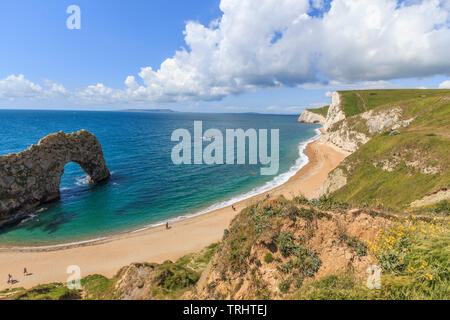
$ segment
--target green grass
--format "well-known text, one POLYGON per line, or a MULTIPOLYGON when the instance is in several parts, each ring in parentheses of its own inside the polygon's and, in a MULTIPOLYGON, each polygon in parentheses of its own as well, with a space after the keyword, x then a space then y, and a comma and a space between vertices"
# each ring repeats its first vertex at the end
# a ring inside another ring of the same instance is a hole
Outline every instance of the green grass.
POLYGON ((217 251, 218 244, 216 243, 207 247, 198 253, 189 254, 179 259, 175 262, 167 261, 160 265, 155 265, 155 277, 151 289, 153 297, 157 299, 177 299, 185 292, 197 283, 202 273, 211 259, 212 255, 217 251))
POLYGON ((64 284, 60 283, 53 283, 47 284, 39 285, 27 290, 22 288, 9 290, 2 293, 8 293, 12 292, 11 294, 6 296, 5 299, 12 300, 77 300, 81 299, 81 290, 71 290, 67 288, 64 284))
POLYGON ((443 200, 443 201, 419 208, 413 210, 413 213, 418 214, 423 214, 433 216, 450 216, 450 202, 447 200, 443 200))
POLYGON ((81 280, 81 284, 85 293, 85 299, 90 300, 97 300, 114 299, 114 293, 113 289, 117 279, 109 279, 103 276, 99 275, 89 275, 81 280))
POLYGON ((340 91, 342 98, 342 106, 347 118, 357 114, 362 113, 383 105, 394 105, 403 103, 406 101, 413 100, 415 101, 432 97, 447 95, 450 95, 450 90, 446 89, 434 90, 408 89, 403 89, 399 90, 370 90, 348 91, 340 91))
POLYGON ((361 300, 367 298, 367 289, 357 282, 352 272, 348 272, 337 275, 329 275, 317 281, 303 286, 293 294, 290 298, 294 300, 361 300))
POLYGON ((435 95, 418 101, 409 101, 402 104, 407 119, 415 114, 418 118, 407 128, 399 129, 399 135, 392 135, 385 133, 378 134, 345 160, 340 166, 346 173, 348 180, 347 184, 332 195, 335 199, 355 205, 367 204, 371 205, 397 209, 404 209, 411 203, 438 189, 450 186, 450 100, 441 100, 441 97, 435 95), (401 160, 391 173, 373 165, 387 160, 392 163, 396 158, 401 160), (437 174, 425 174, 419 171, 420 167, 439 167, 441 171, 437 174), (419 161, 419 169, 405 163, 419 161))
POLYGON ((318 114, 326 118, 328 113, 329 107, 330 106, 324 106, 324 107, 316 109, 307 109, 307 111, 309 111, 313 113, 318 114))

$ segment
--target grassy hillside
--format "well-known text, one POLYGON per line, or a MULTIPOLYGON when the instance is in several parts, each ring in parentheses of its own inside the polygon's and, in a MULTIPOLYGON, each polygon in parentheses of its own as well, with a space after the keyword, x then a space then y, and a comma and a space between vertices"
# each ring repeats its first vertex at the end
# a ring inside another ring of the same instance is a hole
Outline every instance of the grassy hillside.
POLYGON ((433 89, 428 90, 416 89, 401 89, 397 90, 370 90, 348 91, 340 91, 342 99, 342 107, 347 117, 349 117, 372 109, 384 105, 394 105, 412 100, 417 101, 424 99, 446 95, 450 95, 450 89, 443 89, 439 90, 433 89))
MULTIPOLYGON (((376 109, 386 108, 395 101, 395 105, 402 107, 404 119, 417 118, 410 125, 395 132, 388 131, 377 134, 371 140, 350 156, 339 166, 345 173, 348 179, 348 184, 333 194, 338 200, 348 202, 354 205, 368 204, 400 209, 408 207, 411 202, 422 198, 428 194, 450 185, 450 90, 384 90, 380 91, 345 92, 344 97, 350 97, 361 96, 368 99, 368 107, 376 109), (421 96, 417 97, 419 91, 421 96)), ((357 110, 359 106, 350 107, 348 98, 346 112, 357 110)), ((347 121, 361 121, 358 115, 347 121)))
POLYGON ((386 211, 367 209, 347 211, 350 207, 331 198, 322 198, 317 201, 310 201, 300 196, 291 201, 281 198, 259 202, 245 209, 237 215, 219 243, 205 248, 202 252, 185 256, 174 263, 169 261, 162 264, 146 263, 136 263, 122 268, 112 280, 99 275, 92 275, 82 278, 82 290, 70 290, 60 283, 41 285, 27 290, 19 288, 0 292, 0 299, 48 300, 81 299, 250 299, 446 299, 450 297, 448 263, 450 256, 448 217, 406 216, 393 215, 386 211), (366 287, 366 268, 374 263, 382 269, 380 290, 371 290, 366 287))
POLYGON ((307 109, 307 111, 321 115, 326 118, 328 113, 329 106, 324 106, 324 107, 316 109, 307 109))

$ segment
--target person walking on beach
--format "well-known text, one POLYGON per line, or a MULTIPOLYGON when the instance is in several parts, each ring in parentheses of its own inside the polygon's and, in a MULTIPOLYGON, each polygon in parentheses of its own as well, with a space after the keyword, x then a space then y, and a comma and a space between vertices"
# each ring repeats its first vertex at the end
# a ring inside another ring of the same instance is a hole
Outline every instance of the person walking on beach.
POLYGON ((28 268, 24 267, 24 272, 23 270, 24 276, 26 276, 28 275, 27 269, 28 268))
POLYGON ((236 211, 236 207, 235 209, 234 205, 231 206, 233 211, 236 211))
POLYGON ((8 279, 7 283, 10 284, 14 283, 13 282, 13 279, 11 274, 8 274, 8 279))
POLYGON ((166 222, 166 230, 170 229, 169 228, 169 224, 170 223, 166 222))

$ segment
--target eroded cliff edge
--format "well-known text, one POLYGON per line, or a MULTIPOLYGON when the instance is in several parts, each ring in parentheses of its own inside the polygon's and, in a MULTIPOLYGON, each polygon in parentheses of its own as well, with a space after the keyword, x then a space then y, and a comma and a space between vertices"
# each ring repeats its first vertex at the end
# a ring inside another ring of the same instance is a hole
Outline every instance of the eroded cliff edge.
POLYGON ((16 212, 27 210, 47 202, 59 199, 60 195, 59 188, 65 165, 70 162, 75 162, 88 174, 91 183, 97 183, 109 178, 110 174, 103 155, 101 144, 93 134, 85 130, 67 134, 63 132, 51 134, 40 140, 37 145, 33 145, 23 152, 15 153, 0 157, 0 223, 16 212))
POLYGON ((325 117, 319 114, 314 113, 308 110, 304 110, 298 120, 298 122, 303 123, 320 124, 324 124, 326 120, 325 117))
POLYGON ((365 90, 359 91, 335 92, 327 116, 320 141, 338 148, 349 156, 340 165, 330 173, 320 192, 321 195, 332 195, 342 201, 400 208, 427 204, 428 205, 449 199, 448 194, 439 190, 447 190, 449 186, 448 120, 450 94, 448 90, 365 90), (440 195, 429 199, 426 197, 435 194, 440 195), (424 202, 416 202, 421 198, 424 202))

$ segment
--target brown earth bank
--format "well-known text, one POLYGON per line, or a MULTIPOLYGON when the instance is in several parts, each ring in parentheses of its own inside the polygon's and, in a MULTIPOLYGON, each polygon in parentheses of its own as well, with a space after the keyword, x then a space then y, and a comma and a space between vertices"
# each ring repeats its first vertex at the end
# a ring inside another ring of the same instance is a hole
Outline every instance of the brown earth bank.
POLYGON ((367 211, 355 210, 339 212, 325 211, 300 204, 289 204, 282 198, 266 201, 248 209, 235 218, 229 228, 230 232, 226 234, 210 264, 193 290, 186 293, 183 298, 194 299, 284 299, 288 293, 293 293, 304 284, 330 275, 351 272, 359 282, 367 278, 366 270, 372 265, 376 264, 376 260, 368 255, 366 243, 373 242, 376 238, 380 229, 387 228, 392 221, 367 211))

